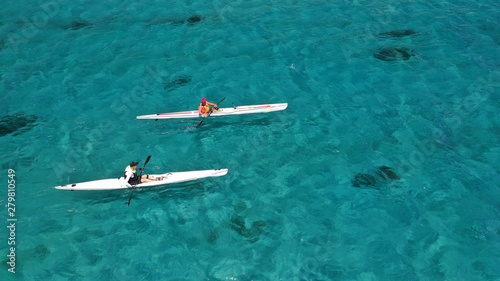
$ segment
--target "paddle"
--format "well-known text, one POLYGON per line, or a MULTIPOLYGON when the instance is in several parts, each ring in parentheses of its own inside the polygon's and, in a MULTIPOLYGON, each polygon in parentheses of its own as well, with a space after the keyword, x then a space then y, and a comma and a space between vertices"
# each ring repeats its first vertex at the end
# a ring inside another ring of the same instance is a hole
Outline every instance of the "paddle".
MULTIPOLYGON (((139 176, 139 180, 141 179, 142 175, 143 172, 146 165, 149 161, 151 159, 151 155, 149 155, 146 160, 139 176)), ((133 192, 134 192, 137 185, 134 185, 129 199, 127 203, 127 206, 129 206, 132 198, 133 192)))
MULTIPOLYGON (((207 116, 202 119, 196 127, 197 128, 200 126, 205 119, 206 118, 210 116, 213 111, 211 111, 207 116)), ((227 98, 225 96, 222 100, 217 103, 216 107, 223 101, 227 98)))

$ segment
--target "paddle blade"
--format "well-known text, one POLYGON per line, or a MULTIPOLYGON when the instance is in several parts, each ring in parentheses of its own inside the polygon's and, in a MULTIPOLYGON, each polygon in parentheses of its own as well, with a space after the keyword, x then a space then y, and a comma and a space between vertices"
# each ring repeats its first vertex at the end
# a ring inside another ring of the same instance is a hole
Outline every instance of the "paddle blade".
POLYGON ((225 96, 221 101, 216 104, 218 105, 219 104, 227 98, 225 96))
POLYGON ((146 165, 149 161, 151 159, 151 155, 149 155, 145 161, 145 162, 142 169, 141 168, 141 172, 139 176, 139 180, 141 177, 143 172, 146 165))
POLYGON ((198 124, 196 127, 197 128, 200 126, 206 117, 204 117, 198 124))
POLYGON ((146 164, 150 161, 152 155, 149 155, 146 160, 143 168, 144 168, 146 164))
POLYGON ((135 186, 134 186, 128 201, 127 204, 127 206, 129 206, 132 198, 133 193, 135 190, 135 186))

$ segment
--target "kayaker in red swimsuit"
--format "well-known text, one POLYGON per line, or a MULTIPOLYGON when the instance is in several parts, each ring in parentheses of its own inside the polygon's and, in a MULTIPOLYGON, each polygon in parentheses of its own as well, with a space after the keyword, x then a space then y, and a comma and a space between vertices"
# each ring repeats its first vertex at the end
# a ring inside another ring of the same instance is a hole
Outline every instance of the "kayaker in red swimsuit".
POLYGON ((218 109, 216 104, 209 102, 204 98, 203 97, 201 103, 199 106, 199 114, 206 117, 210 112, 217 111, 218 109), (209 105, 214 106, 211 110, 209 105))

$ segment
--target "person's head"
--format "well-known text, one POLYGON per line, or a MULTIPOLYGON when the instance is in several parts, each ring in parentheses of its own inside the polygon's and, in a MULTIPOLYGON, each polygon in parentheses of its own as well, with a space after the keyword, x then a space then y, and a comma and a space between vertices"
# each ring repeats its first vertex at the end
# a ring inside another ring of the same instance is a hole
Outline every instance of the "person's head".
POLYGON ((139 162, 135 162, 133 160, 130 164, 130 167, 132 168, 136 167, 135 168, 138 166, 139 162))
POLYGON ((202 98, 201 103, 203 104, 201 105, 206 105, 206 101, 207 103, 206 98, 202 98))

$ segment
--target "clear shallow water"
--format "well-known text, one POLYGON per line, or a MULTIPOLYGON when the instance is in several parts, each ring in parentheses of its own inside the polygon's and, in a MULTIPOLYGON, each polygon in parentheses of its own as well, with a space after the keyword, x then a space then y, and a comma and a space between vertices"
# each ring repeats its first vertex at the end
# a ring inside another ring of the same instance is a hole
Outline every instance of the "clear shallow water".
MULTIPOLYGON (((2 279, 37 280, 281 280, 496 280, 500 278, 499 103, 499 6, 494 1, 442 3, 422 2, 257 2, 229 1, 180 3, 104 1, 78 3, 62 1, 43 6, 17 2, 3 8, 1 26, 1 114, 38 115, 36 126, 21 134, 0 136, 4 180, 10 167, 17 171, 17 274, 11 275, 3 262, 2 279), (130 191, 66 192, 52 189, 57 185, 119 176, 129 161, 142 161, 151 154, 152 158, 146 169, 151 173, 229 167, 228 176, 135 192, 131 207, 125 207, 130 191), (216 102, 227 96, 221 106, 289 102, 288 110, 265 115, 207 119, 199 129, 194 129, 198 121, 135 121, 137 115, 194 109, 202 96, 216 102), (402 179, 372 188, 354 188, 351 182, 357 173, 373 173, 381 165, 391 166, 402 179), (386 62, 373 58, 379 47, 407 47, 419 53, 405 61, 386 62), (396 29, 415 29, 420 35, 400 38, 381 38, 376 34, 396 29), (201 22, 187 22, 192 15, 202 15, 201 22)), ((7 231, 2 231, 2 255, 7 254, 7 231)), ((4 206, 7 201, 7 183, 0 199, 4 206)), ((6 210, 0 216, 6 221, 6 210)))

